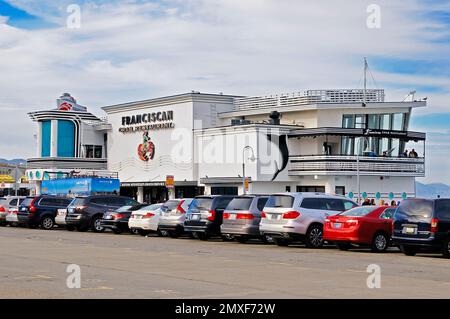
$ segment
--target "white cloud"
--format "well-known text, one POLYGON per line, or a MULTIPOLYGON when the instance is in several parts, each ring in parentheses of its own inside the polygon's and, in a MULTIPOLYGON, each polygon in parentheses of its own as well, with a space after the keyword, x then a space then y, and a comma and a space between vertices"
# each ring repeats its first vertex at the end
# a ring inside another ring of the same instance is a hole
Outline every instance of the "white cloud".
MULTIPOLYGON (((173 0, 148 2, 140 1, 112 1, 82 2, 82 29, 65 29, 66 8, 72 1, 55 1, 9 0, 30 13, 62 26, 51 30, 20 30, 0 22, 0 69, 5 76, 0 77, 0 117, 2 125, 12 136, 0 138, 0 157, 30 156, 34 154, 33 129, 24 113, 34 110, 54 107, 54 99, 63 92, 69 92, 92 111, 102 116, 99 106, 194 90, 235 94, 260 94, 291 91, 311 88, 356 87, 361 81, 363 56, 379 56, 412 58, 449 56, 449 44, 429 42, 437 36, 441 36, 449 30, 436 22, 417 19, 414 14, 438 9, 437 4, 422 4, 418 1, 384 0, 378 2, 382 10, 382 29, 366 29, 366 8, 372 1, 353 0, 349 1, 248 0, 196 1, 173 0), (11 139, 18 143, 4 143, 11 139)), ((420 84, 450 87, 449 78, 426 76, 408 76, 374 71, 377 81, 413 87, 420 84)), ((447 111, 448 93, 438 93, 430 97, 430 109, 447 111)), ((406 92, 395 88, 386 93, 394 99, 401 99, 406 92)))

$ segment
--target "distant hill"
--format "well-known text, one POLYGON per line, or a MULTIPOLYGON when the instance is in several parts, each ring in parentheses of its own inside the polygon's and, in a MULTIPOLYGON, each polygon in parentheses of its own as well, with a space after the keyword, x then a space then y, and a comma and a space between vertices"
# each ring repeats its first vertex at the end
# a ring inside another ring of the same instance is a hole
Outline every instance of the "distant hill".
POLYGON ((0 163, 3 163, 13 165, 22 164, 26 164, 26 159, 15 159, 9 160, 1 158, 0 159, 0 163))
POLYGON ((423 184, 418 182, 416 182, 416 189, 417 197, 432 198, 437 198, 438 194, 441 197, 446 197, 450 198, 450 186, 442 183, 423 184))

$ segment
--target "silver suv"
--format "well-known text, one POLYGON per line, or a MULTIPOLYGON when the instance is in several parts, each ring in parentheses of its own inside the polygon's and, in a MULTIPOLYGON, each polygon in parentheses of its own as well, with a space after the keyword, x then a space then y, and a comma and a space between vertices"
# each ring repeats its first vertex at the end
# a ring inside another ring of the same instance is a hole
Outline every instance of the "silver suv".
POLYGON ((223 221, 221 228, 222 237, 226 240, 234 237, 238 242, 245 243, 248 239, 255 238, 266 241, 265 237, 261 236, 259 226, 261 219, 261 213, 268 199, 268 195, 244 195, 233 198, 227 206, 223 214, 223 221))
POLYGON ((270 196, 264 208, 260 226, 260 231, 263 236, 271 236, 279 246, 286 246, 293 242, 299 241, 305 243, 307 247, 314 248, 320 248, 323 244, 323 226, 326 216, 334 215, 352 208, 358 206, 356 203, 342 196, 329 195, 321 193, 281 193, 270 196))

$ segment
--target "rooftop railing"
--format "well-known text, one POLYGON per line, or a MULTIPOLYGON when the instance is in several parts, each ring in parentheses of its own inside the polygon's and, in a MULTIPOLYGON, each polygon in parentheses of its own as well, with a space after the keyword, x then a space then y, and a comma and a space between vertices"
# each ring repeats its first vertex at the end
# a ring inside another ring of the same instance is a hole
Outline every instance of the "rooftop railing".
POLYGON ((272 108, 293 106, 302 105, 326 103, 361 103, 365 101, 369 103, 384 102, 385 98, 385 94, 383 89, 369 89, 365 91, 362 89, 334 89, 330 90, 310 90, 298 92, 267 96, 251 97, 238 98, 234 99, 235 110, 238 111, 265 108, 272 108))

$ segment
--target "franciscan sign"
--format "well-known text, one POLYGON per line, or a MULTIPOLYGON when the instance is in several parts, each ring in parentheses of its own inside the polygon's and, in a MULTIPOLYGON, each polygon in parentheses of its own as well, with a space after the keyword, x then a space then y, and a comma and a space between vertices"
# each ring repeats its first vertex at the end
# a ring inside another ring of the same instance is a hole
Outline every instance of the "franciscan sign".
POLYGON ((126 133, 163 129, 174 128, 175 124, 173 122, 173 111, 163 111, 159 112, 147 113, 137 115, 127 116, 122 117, 122 126, 119 130, 119 132, 126 133))

